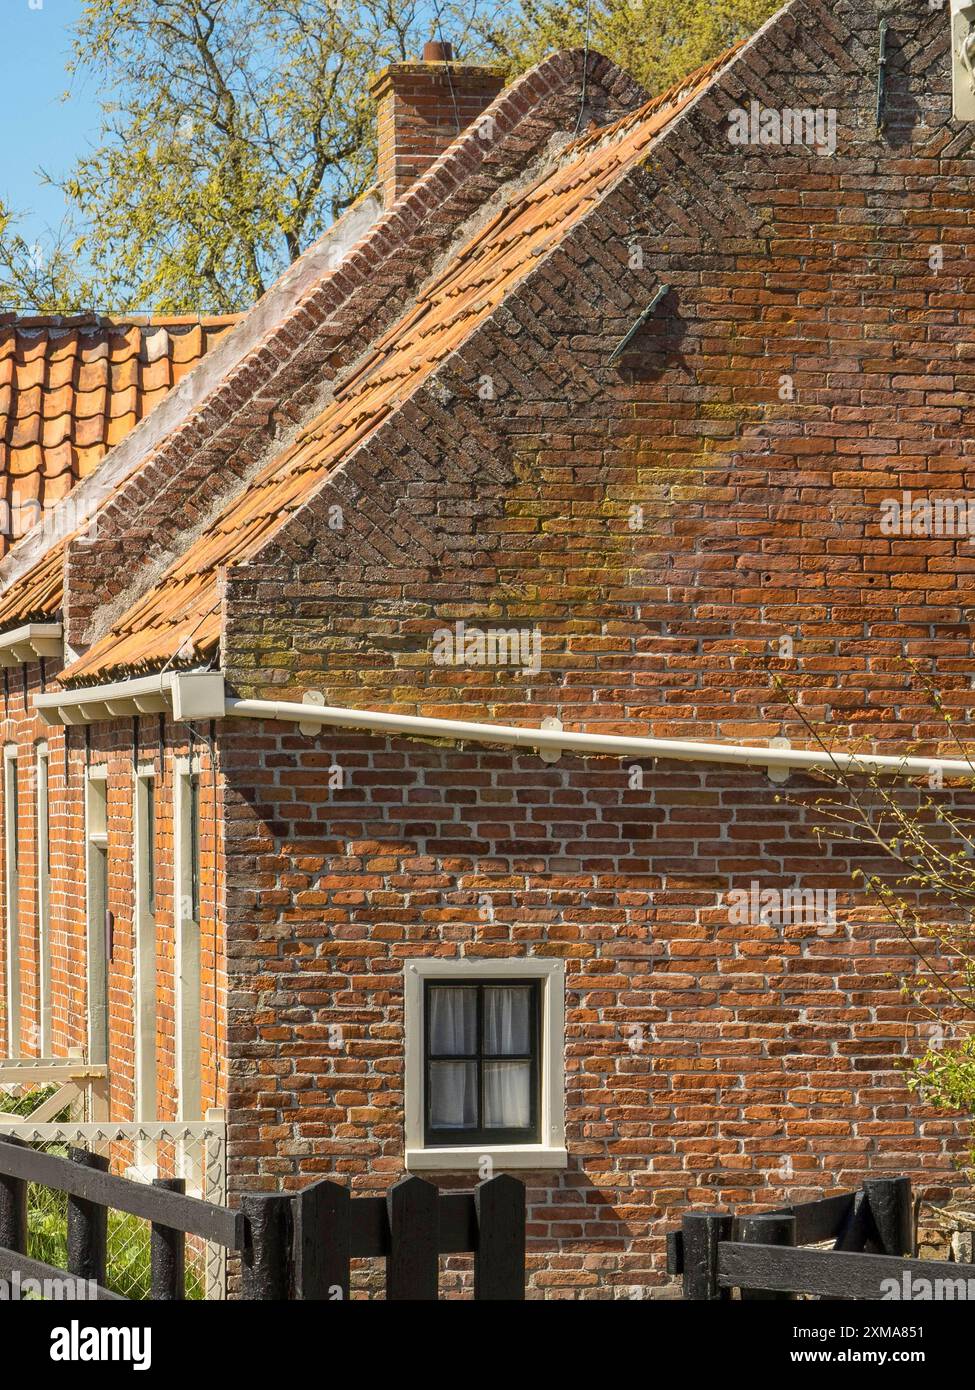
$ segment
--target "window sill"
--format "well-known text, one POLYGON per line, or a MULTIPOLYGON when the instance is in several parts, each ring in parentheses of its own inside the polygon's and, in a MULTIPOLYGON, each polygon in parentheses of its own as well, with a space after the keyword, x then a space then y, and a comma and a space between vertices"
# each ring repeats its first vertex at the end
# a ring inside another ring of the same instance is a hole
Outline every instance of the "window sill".
POLYGON ((567 1149, 542 1145, 501 1145, 493 1147, 447 1147, 423 1149, 406 1149, 406 1167, 408 1171, 466 1171, 479 1169, 488 1158, 496 1169, 544 1170, 565 1169, 568 1165, 567 1149))

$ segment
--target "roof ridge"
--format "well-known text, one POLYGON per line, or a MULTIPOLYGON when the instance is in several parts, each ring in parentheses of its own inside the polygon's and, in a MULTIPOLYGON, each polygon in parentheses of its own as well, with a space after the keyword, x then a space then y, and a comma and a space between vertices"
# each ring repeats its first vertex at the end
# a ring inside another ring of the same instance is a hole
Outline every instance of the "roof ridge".
POLYGON ((152 314, 148 313, 106 314, 93 311, 74 314, 22 314, 15 312, 0 313, 0 332, 51 328, 69 331, 76 328, 97 330, 102 329, 138 327, 142 328, 205 327, 219 327, 230 326, 240 321, 245 315, 244 311, 226 314, 152 314))
POLYGON ((612 140, 618 134, 629 129, 668 105, 679 106, 683 95, 693 89, 702 88, 729 63, 750 40, 743 39, 648 99, 639 109, 625 114, 610 125, 585 131, 563 150, 562 157, 566 158, 574 152, 612 140))

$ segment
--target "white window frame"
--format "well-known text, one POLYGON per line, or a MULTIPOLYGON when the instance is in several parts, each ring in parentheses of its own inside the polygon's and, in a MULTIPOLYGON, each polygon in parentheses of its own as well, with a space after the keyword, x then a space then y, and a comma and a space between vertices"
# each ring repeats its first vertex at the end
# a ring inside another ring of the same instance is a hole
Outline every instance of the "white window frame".
POLYGON ((110 1042, 110 1028, 108 994, 110 965, 106 937, 106 914, 109 909, 107 860, 108 848, 107 767, 102 764, 90 766, 85 772, 85 847, 87 940, 86 963, 87 1026, 90 1062, 97 1065, 107 1065, 110 1042), (106 891, 104 904, 97 902, 95 896, 93 866, 103 852, 106 860, 106 891), (104 1009, 104 1019, 97 1016, 104 1009))
POLYGON ((3 753, 4 861, 6 991, 7 1055, 13 1057, 21 1056, 21 984, 18 845, 17 838, 20 810, 17 781, 18 763, 18 750, 16 745, 5 745, 3 753))
POLYGON ((134 774, 133 839, 134 929, 134 1003, 135 1073, 134 1118, 138 1121, 155 1121, 157 1117, 157 974, 156 967, 157 921, 149 877, 151 865, 157 864, 157 845, 153 844, 150 856, 149 835, 158 829, 158 807, 155 803, 157 786, 155 768, 150 764, 138 768, 134 774), (151 787, 156 813, 150 828, 148 813, 148 796, 151 787))
POLYGON ((490 1165, 497 1169, 561 1169, 566 1167, 564 1046, 565 1030, 565 966, 562 960, 527 957, 514 959, 477 959, 449 960, 422 957, 404 962, 406 1168, 411 1171, 478 1171, 490 1165), (456 983, 503 978, 542 982, 540 1143, 467 1147, 457 1146, 428 1148, 424 1144, 423 1103, 424 1077, 423 1054, 424 981, 435 978, 456 983))
POLYGON ((36 906, 38 926, 39 1018, 40 1029, 39 1052, 41 1057, 52 1056, 52 1036, 51 941, 50 886, 50 766, 49 749, 46 741, 36 745, 35 754, 36 788, 35 808, 36 824, 36 906))
MULTIPOLYGON (((201 1044, 202 1010, 201 923, 192 915, 192 866, 190 812, 192 802, 191 779, 200 776, 200 759, 183 757, 176 760, 174 796, 174 914, 176 933, 176 1072, 178 1095, 178 1118, 185 1121, 202 1119, 201 1044)), ((202 826, 197 825, 197 834, 202 841, 202 826)), ((198 917, 202 916, 202 905, 198 903, 198 917)))

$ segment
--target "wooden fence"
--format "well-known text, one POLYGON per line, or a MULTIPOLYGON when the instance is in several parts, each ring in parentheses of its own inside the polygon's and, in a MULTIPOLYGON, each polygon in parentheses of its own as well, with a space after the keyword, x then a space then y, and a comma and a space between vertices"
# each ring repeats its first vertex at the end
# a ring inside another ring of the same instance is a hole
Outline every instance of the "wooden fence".
POLYGON ((110 1208, 150 1221, 151 1298, 163 1301, 183 1299, 185 1291, 185 1238, 189 1234, 231 1250, 245 1251, 246 1223, 243 1214, 184 1194, 184 1179, 157 1179, 150 1185, 108 1174, 108 1157, 79 1149, 70 1149, 68 1158, 45 1154, 7 1136, 0 1139, 0 1278, 9 1278, 16 1269, 21 1277, 41 1280, 64 1279, 65 1275, 94 1283, 97 1299, 127 1301, 106 1287, 108 1213, 110 1208), (67 1269, 59 1269, 28 1257, 27 1184, 36 1183, 64 1193, 67 1198, 67 1269))
POLYGON ((913 1203, 909 1178, 865 1180, 860 1190, 751 1216, 731 1213, 689 1213, 683 1217, 681 1230, 668 1236, 668 1271, 683 1276, 683 1297, 691 1301, 729 1300, 737 1287, 743 1300, 790 1300, 800 1293, 841 1300, 881 1300, 885 1281, 894 1281, 908 1296, 913 1279, 922 1280, 929 1289, 943 1280, 947 1298, 972 1296, 958 1291, 959 1281, 975 1294, 975 1265, 914 1259, 913 1203), (831 1242, 831 1249, 802 1248, 831 1242))
POLYGON ((31 1110, 18 1106, 10 1119, 32 1119, 34 1123, 46 1123, 69 1108, 74 1113, 80 1112, 79 1118, 94 1121, 107 1119, 109 1112, 109 1081, 107 1067, 88 1064, 84 1059, 82 1049, 73 1049, 66 1058, 48 1059, 26 1058, 0 1058, 0 1085, 7 1093, 6 1104, 0 1103, 0 1119, 4 1118, 12 1103, 25 1100, 33 1092, 39 1093, 31 1110), (41 1099, 42 1090, 51 1085, 57 1087, 49 1097, 41 1099), (11 1095, 14 1090, 21 1093, 19 1097, 11 1095))
POLYGON ((404 1177, 383 1197, 353 1197, 345 1186, 324 1179, 293 1195, 244 1196, 241 1206, 248 1218, 251 1239, 243 1268, 243 1297, 257 1299, 343 1300, 350 1296, 350 1260, 374 1256, 385 1259, 385 1292, 388 1300, 437 1300, 440 1255, 469 1252, 474 1254, 474 1298, 478 1300, 523 1300, 525 1291, 525 1192, 522 1182, 503 1174, 479 1184, 473 1193, 440 1193, 434 1185, 417 1177, 404 1177))
POLYGON ((417 1177, 401 1179, 384 1197, 352 1197, 348 1188, 326 1179, 293 1194, 246 1194, 238 1211, 185 1195, 183 1179, 158 1179, 150 1185, 108 1174, 106 1157, 74 1148, 67 1159, 43 1153, 14 1140, 0 1138, 0 1278, 64 1279, 65 1275, 94 1283, 98 1299, 115 1300, 121 1297, 106 1288, 107 1229, 109 1208, 150 1221, 151 1298, 158 1301, 184 1298, 186 1235, 194 1235, 241 1255, 241 1296, 246 1299, 340 1301, 350 1297, 350 1261, 374 1256, 385 1259, 386 1297, 393 1300, 434 1300, 438 1298, 439 1259, 442 1254, 470 1252, 474 1257, 474 1298, 480 1300, 522 1300, 525 1286, 525 1191, 522 1183, 504 1174, 479 1184, 474 1193, 440 1193, 435 1186, 417 1177), (41 1184, 67 1194, 67 1267, 64 1271, 28 1257, 27 1183, 41 1184))

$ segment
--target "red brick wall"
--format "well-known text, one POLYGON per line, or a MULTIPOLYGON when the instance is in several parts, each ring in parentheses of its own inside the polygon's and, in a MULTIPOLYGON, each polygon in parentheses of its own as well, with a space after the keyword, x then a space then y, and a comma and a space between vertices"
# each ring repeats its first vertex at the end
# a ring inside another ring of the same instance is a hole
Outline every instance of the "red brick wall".
MULTIPOLYGON (((431 176, 366 238, 341 269, 308 294, 289 319, 214 392, 214 397, 99 511, 97 532, 69 551, 65 625, 77 641, 96 612, 103 624, 128 584, 147 585, 166 547, 174 547, 185 528, 198 526, 201 507, 214 507, 221 491, 234 487, 283 429, 294 428, 341 362, 347 362, 400 310, 443 246, 501 182, 520 173, 576 109, 584 67, 591 103, 602 121, 614 118, 642 99, 638 85, 601 58, 556 54, 514 85, 495 106, 492 138, 463 140, 431 176)), ((38 693, 39 666, 11 670, 5 738, 19 744, 26 779, 36 739, 46 736, 51 746, 53 998, 57 1021, 52 1048, 58 1055, 87 1041, 84 810, 85 758, 109 762, 110 908, 115 915, 114 952, 110 981, 113 1118, 131 1117, 134 1091, 133 989, 134 965, 132 837, 134 733, 131 720, 70 732, 67 761, 60 731, 37 722, 20 692, 24 671, 32 694, 38 693)), ((161 1119, 175 1114, 172 871, 172 809, 169 796, 174 758, 186 753, 185 731, 167 727, 161 759, 155 718, 141 721, 139 758, 156 761, 157 783, 159 1090, 161 1119)), ((217 948, 204 957, 204 1106, 222 1101, 225 989, 218 927, 217 948)), ((35 833, 25 820, 20 880, 23 1016, 28 1029, 37 1006, 35 833)), ((203 855, 205 876, 210 873, 212 839, 207 752, 203 747, 203 855)), ((33 815, 34 785, 25 783, 21 797, 22 814, 33 815)), ((203 941, 213 942, 213 912, 203 925, 203 941)), ((204 904, 213 898, 205 879, 204 904)))
MULTIPOLYGON (((359 1193, 382 1192, 403 1170, 403 967, 414 957, 559 957, 567 963, 566 1107, 569 1166, 565 1173, 525 1175, 529 1184, 532 1285, 537 1292, 600 1292, 662 1283, 663 1237, 687 1204, 773 1204, 855 1184, 881 1169, 944 1183, 961 1145, 956 1121, 921 1110, 908 1096, 900 1067, 924 1039, 898 985, 917 963, 895 927, 853 887, 851 868, 867 859, 817 848, 809 804, 823 789, 796 778, 787 794, 807 806, 777 804, 763 774, 644 764, 644 790, 628 789, 632 762, 565 758, 556 767, 510 752, 425 748, 411 742, 333 735, 311 742, 290 729, 239 722, 224 734, 224 763, 230 785, 228 923, 235 1004, 230 1020, 231 1189, 301 1186, 317 1175, 345 1176, 359 1193), (770 887, 836 888, 837 929, 732 923, 726 893, 754 882, 770 887), (329 790, 327 769, 337 763, 348 779, 345 790, 329 790), (328 1029, 337 1023, 343 1043, 334 1051, 328 1029)), ((473 1175, 436 1180, 469 1187, 473 1175)))
MULTIPOLYGON (((901 492, 963 492, 969 419, 965 271, 974 248, 959 194, 975 172, 968 131, 951 128, 945 15, 908 2, 884 7, 891 21, 887 133, 874 131, 878 7, 798 0, 681 122, 409 403, 407 432, 396 417, 357 452, 254 564, 229 574, 224 668, 239 693, 296 697, 314 687, 331 703, 528 723, 556 714, 571 728, 705 738, 811 737, 769 678, 775 667, 828 736, 900 748, 944 739, 909 662, 933 672, 959 718, 968 710, 973 652, 967 540, 884 536, 879 503, 901 492), (753 96, 769 107, 829 106, 837 111, 837 153, 732 146, 727 113, 753 96), (540 676, 433 663, 434 632, 459 620, 483 627, 539 627, 543 654, 540 676), (608 356, 663 281, 674 287, 631 359, 613 368, 608 356), (348 520, 340 534, 326 524, 335 502, 348 520), (929 268, 931 245, 945 246, 943 270, 929 268), (778 658, 780 637, 793 638, 793 657, 778 658)), ((221 735, 231 794, 228 891, 233 1186, 297 1185, 319 1172, 350 1173, 361 1189, 383 1189, 402 1167, 402 959, 431 952, 560 953, 569 968, 569 1174, 532 1189, 537 1288, 600 1289, 661 1281, 662 1224, 689 1203, 780 1200, 785 1193, 853 1182, 868 1167, 949 1177, 962 1129, 911 1104, 898 1064, 924 1041, 899 992, 912 952, 853 889, 847 854, 818 847, 810 816, 784 806, 764 775, 656 767, 636 794, 618 761, 564 759, 556 769, 515 753, 441 751, 349 736, 318 741, 232 724, 221 735), (755 879, 765 886, 833 887, 840 896, 840 934, 799 940, 727 923, 727 891, 755 879), (330 1022, 349 1026, 349 1055, 334 1059, 320 1041, 330 1022), (349 792, 329 794, 323 773, 334 755, 353 772, 349 792), (628 1050, 627 1023, 652 1026, 646 1055, 628 1050), (481 894, 494 902, 494 923, 478 915, 481 894), (783 1156, 792 1159, 794 1179, 776 1179, 783 1156)))
MULTIPOLYGON (((153 765, 156 775, 157 953, 157 1083, 160 1119, 176 1118, 175 1033, 176 1000, 173 880, 173 792, 176 761, 192 752, 199 761, 201 842, 201 1085, 204 1107, 224 1104, 226 993, 220 913, 214 914, 214 852, 216 848, 216 889, 218 904, 222 888, 221 845, 214 835, 212 769, 207 743, 210 727, 189 730, 153 715, 141 717, 137 730, 132 720, 65 730, 45 725, 24 702, 24 677, 29 699, 52 684, 51 663, 47 663, 45 688, 41 686, 39 663, 8 670, 1 730, 4 746, 15 743, 18 747, 20 840, 19 913, 22 1054, 39 1056, 39 1008, 35 756, 38 741, 48 743, 51 864, 50 903, 52 1030, 50 1053, 56 1057, 88 1044, 85 819, 85 768, 108 766, 109 909, 114 914, 114 947, 109 973, 109 1064, 112 1119, 133 1119, 135 1062, 134 1027, 135 992, 133 824, 134 806, 133 766, 153 765)), ((5 879, 0 874, 0 920, 6 921, 5 879)), ((5 1029, 6 989, 0 1007, 0 1028, 5 1029)), ((1 979, 6 982, 7 961, 3 958, 1 979)))

